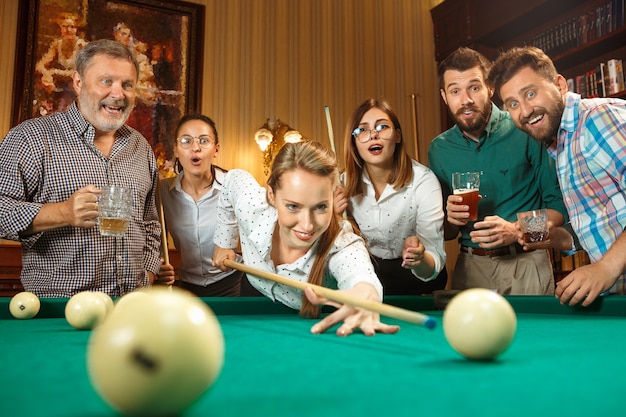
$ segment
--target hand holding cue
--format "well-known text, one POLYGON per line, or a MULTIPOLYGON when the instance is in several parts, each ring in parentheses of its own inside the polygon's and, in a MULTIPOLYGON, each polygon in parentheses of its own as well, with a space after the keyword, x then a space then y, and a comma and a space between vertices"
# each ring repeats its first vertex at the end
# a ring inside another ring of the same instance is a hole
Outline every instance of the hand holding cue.
POLYGON ((302 282, 287 278, 277 274, 261 270, 227 259, 223 261, 225 266, 291 287, 303 290, 309 287, 318 295, 334 301, 354 307, 361 308, 385 316, 420 325, 430 329, 434 329, 436 322, 434 318, 420 313, 382 303, 359 298, 342 293, 339 291, 316 285, 302 282))

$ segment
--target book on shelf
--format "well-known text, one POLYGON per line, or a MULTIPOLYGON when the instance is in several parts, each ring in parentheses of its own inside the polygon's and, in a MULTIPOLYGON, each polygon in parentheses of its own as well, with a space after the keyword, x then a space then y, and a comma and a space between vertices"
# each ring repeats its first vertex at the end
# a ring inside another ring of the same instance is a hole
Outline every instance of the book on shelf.
POLYGON ((624 74, 622 59, 612 59, 604 63, 605 62, 598 63, 595 67, 590 69, 584 73, 567 80, 569 89, 573 86, 573 92, 580 94, 583 98, 606 97, 622 93, 626 89, 625 82, 626 78, 624 74))
POLYGON ((625 90, 624 79, 623 64, 621 59, 612 59, 607 62, 608 82, 608 89, 607 91, 609 95, 616 94, 625 90))
POLYGON ((587 43, 604 36, 620 28, 625 25, 624 12, 625 7, 624 4, 626 0, 606 0, 592 2, 587 10, 582 12, 579 16, 573 17, 551 26, 550 28, 534 36, 531 43, 540 48, 550 55, 557 55, 568 50, 587 43))

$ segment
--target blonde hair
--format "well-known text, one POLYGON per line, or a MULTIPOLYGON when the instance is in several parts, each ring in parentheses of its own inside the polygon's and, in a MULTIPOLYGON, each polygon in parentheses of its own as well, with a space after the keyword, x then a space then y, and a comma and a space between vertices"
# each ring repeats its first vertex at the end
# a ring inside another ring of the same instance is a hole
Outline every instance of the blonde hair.
MULTIPOLYGON (((333 185, 337 184, 339 175, 335 156, 328 148, 319 142, 309 141, 285 144, 275 157, 267 184, 274 191, 281 188, 281 180, 284 173, 300 169, 321 177, 330 178, 333 185)), ((341 228, 337 214, 333 212, 329 226, 319 239, 319 243, 315 255, 315 259, 308 278, 308 282, 315 285, 322 285, 326 262, 326 258, 341 228)), ((300 312, 300 316, 311 318, 319 317, 320 313, 319 306, 314 305, 303 294, 300 312)))

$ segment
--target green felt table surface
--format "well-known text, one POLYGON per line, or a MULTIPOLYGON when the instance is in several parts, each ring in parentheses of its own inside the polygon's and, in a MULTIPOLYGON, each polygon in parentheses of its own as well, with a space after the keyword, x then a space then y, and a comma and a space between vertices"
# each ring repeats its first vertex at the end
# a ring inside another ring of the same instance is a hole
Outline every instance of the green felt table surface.
MULTIPOLYGON (((438 326, 432 331, 416 325, 385 320, 402 325, 399 334, 369 337, 359 334, 340 339, 332 331, 318 336, 308 332, 314 321, 300 318, 291 310, 262 298, 221 299, 211 298, 203 299, 218 315, 226 343, 225 365, 216 383, 185 412, 184 416, 316 416, 574 416, 589 417, 625 414, 624 389, 626 382, 626 297, 608 297, 587 309, 562 306, 552 297, 508 297, 516 312, 519 322, 516 337, 508 350, 494 362, 471 362, 459 356, 446 342, 441 324, 442 312, 434 311, 433 297, 393 297, 387 302, 427 313, 436 317, 438 326)), ((92 417, 117 415, 98 396, 91 386, 86 367, 86 348, 91 332, 74 330, 63 318, 64 300, 42 299, 42 312, 33 320, 15 320, 8 313, 9 298, 0 301, 0 416, 61 416, 92 417)))

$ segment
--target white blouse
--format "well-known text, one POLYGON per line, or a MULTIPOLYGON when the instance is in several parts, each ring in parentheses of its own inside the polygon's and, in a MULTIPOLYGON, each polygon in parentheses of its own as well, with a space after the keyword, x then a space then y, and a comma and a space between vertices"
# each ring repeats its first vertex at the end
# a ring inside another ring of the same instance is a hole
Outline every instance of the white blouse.
POLYGON ((167 228, 181 257, 181 261, 178 273, 181 280, 200 286, 207 286, 231 275, 233 271, 223 272, 212 265, 212 259, 214 248, 213 237, 216 225, 217 207, 222 182, 225 174, 219 170, 215 170, 215 178, 211 188, 197 202, 182 189, 181 183, 184 172, 173 178, 167 178, 160 181, 161 196, 167 228))
MULTIPOLYGON (((266 197, 266 189, 260 186, 248 172, 236 169, 228 172, 224 179, 218 207, 217 226, 214 237, 214 243, 220 247, 233 249, 237 247, 237 239, 240 238, 243 257, 245 264, 258 269, 274 273, 306 283, 314 261, 314 254, 319 242, 315 243, 305 255, 290 264, 275 265, 270 257, 273 235, 278 218, 276 208, 269 204, 266 197)), ((331 288, 348 289, 360 282, 368 282, 376 288, 380 300, 382 300, 382 285, 376 275, 363 239, 353 232, 349 222, 342 222, 342 230, 337 237, 327 257, 326 261, 323 285, 331 288)), ((303 291, 247 274, 251 284, 262 293, 274 301, 278 301, 294 309, 301 309, 303 291)))
MULTIPOLYGON (((403 188, 395 190, 391 184, 387 184, 379 199, 375 200, 375 189, 365 169, 363 175, 364 191, 362 195, 352 196, 349 203, 352 216, 366 239, 370 252, 381 259, 401 259, 405 239, 410 236, 417 236, 423 244, 427 253, 431 254, 435 261, 435 270, 431 277, 420 277, 413 271, 414 275, 424 281, 435 279, 445 264, 446 256, 444 246, 443 225, 444 213, 441 186, 435 174, 428 168, 412 160, 413 176, 411 182, 403 188)), ((345 184, 345 173, 341 179, 345 184)))

